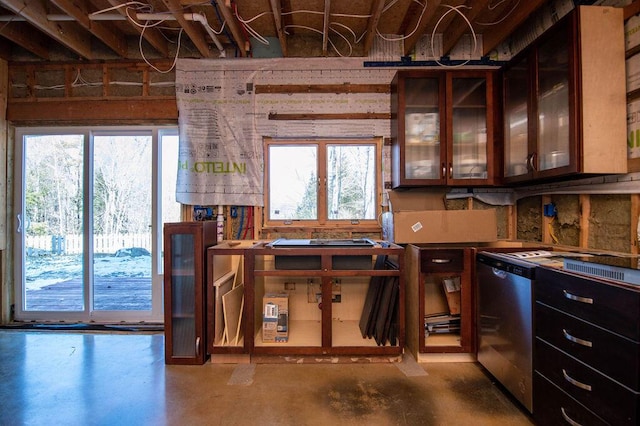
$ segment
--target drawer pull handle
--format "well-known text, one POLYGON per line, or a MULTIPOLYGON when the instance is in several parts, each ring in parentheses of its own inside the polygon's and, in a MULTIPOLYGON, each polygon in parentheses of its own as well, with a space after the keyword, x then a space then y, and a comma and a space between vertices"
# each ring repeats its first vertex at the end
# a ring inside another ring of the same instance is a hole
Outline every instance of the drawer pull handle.
POLYGON ((579 381, 569 376, 565 369, 561 369, 565 380, 575 386, 582 389, 589 391, 593 390, 592 389, 591 385, 586 384, 579 381))
POLYGON ((435 258, 430 260, 432 261, 430 262, 437 264, 441 264, 450 263, 451 261, 451 259, 441 259, 435 258))
POLYGON ((566 329, 561 330, 563 331, 564 337, 568 340, 586 347, 592 347, 592 342, 587 340, 581 339, 571 335, 571 334, 566 331, 566 329))
POLYGON ((575 295, 570 293, 565 290, 563 290, 563 291, 565 298, 576 301, 588 304, 593 304, 593 299, 591 298, 583 297, 575 295))
POLYGON ((561 407, 561 412, 563 417, 566 422, 572 426, 582 426, 581 424, 575 421, 569 417, 564 408, 565 407, 561 407))

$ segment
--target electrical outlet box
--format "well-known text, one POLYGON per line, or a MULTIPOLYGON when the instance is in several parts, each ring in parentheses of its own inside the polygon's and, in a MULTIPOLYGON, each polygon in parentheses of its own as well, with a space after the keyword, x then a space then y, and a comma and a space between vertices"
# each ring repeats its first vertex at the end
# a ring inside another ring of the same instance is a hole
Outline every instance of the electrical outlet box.
POLYGON ((554 203, 548 203, 543 206, 544 212, 544 216, 547 217, 555 217, 557 213, 556 207, 554 203))

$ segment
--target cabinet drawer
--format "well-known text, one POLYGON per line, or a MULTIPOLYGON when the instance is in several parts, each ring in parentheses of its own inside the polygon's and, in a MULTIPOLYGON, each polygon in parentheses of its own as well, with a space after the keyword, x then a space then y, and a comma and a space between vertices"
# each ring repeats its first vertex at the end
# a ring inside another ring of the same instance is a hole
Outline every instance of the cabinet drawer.
POLYGON ((535 308, 535 336, 562 350, 568 354, 635 391, 640 390, 639 383, 639 369, 638 360, 640 356, 639 344, 635 342, 585 322, 536 301, 535 308))
POLYGON ((533 384, 534 388, 533 409, 533 416, 536 424, 543 425, 575 425, 592 426, 607 425, 607 423, 538 373, 534 371, 533 384))
POLYGON ((459 272, 463 270, 464 264, 464 249, 434 249, 432 250, 421 250, 420 255, 420 272, 425 273, 450 272, 459 272))
MULTIPOLYGON (((639 395, 569 356, 541 340, 536 338, 534 353, 534 368, 543 375, 579 402, 597 413, 608 422, 619 425, 635 425, 638 407, 638 401, 639 395)), ((610 362, 616 362, 615 358, 610 362)))
POLYGON ((537 282, 534 287, 535 300, 540 301, 548 305, 624 336, 636 341, 640 341, 640 292, 634 290, 561 271, 544 268, 538 268, 536 275, 537 282))

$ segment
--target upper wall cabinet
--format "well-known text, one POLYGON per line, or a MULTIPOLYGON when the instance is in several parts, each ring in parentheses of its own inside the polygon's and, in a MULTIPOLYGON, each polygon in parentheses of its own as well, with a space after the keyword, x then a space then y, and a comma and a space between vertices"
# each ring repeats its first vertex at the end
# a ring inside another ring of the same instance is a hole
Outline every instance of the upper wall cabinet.
POLYGON ((556 177, 567 177, 580 174, 610 174, 627 173, 626 131, 626 88, 623 13, 621 8, 593 6, 580 6, 556 24, 535 42, 512 60, 503 70, 504 150, 504 179, 507 184, 556 177))
POLYGON ((494 174, 493 142, 494 138, 495 72, 488 70, 460 71, 440 71, 411 70, 398 72, 392 81, 391 90, 392 188, 434 185, 469 186, 493 184, 494 174))

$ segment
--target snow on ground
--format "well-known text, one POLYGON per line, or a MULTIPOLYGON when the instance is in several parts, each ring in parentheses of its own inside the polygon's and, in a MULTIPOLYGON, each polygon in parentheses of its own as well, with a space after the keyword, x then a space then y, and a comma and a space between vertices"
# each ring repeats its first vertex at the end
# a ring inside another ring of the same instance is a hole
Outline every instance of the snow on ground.
MULTIPOLYGON (((39 289, 75 278, 81 278, 83 273, 81 255, 51 255, 27 256, 25 267, 25 285, 27 291, 39 289)), ((94 275, 98 277, 151 277, 151 256, 127 256, 105 255, 95 255, 94 260, 94 275)))

